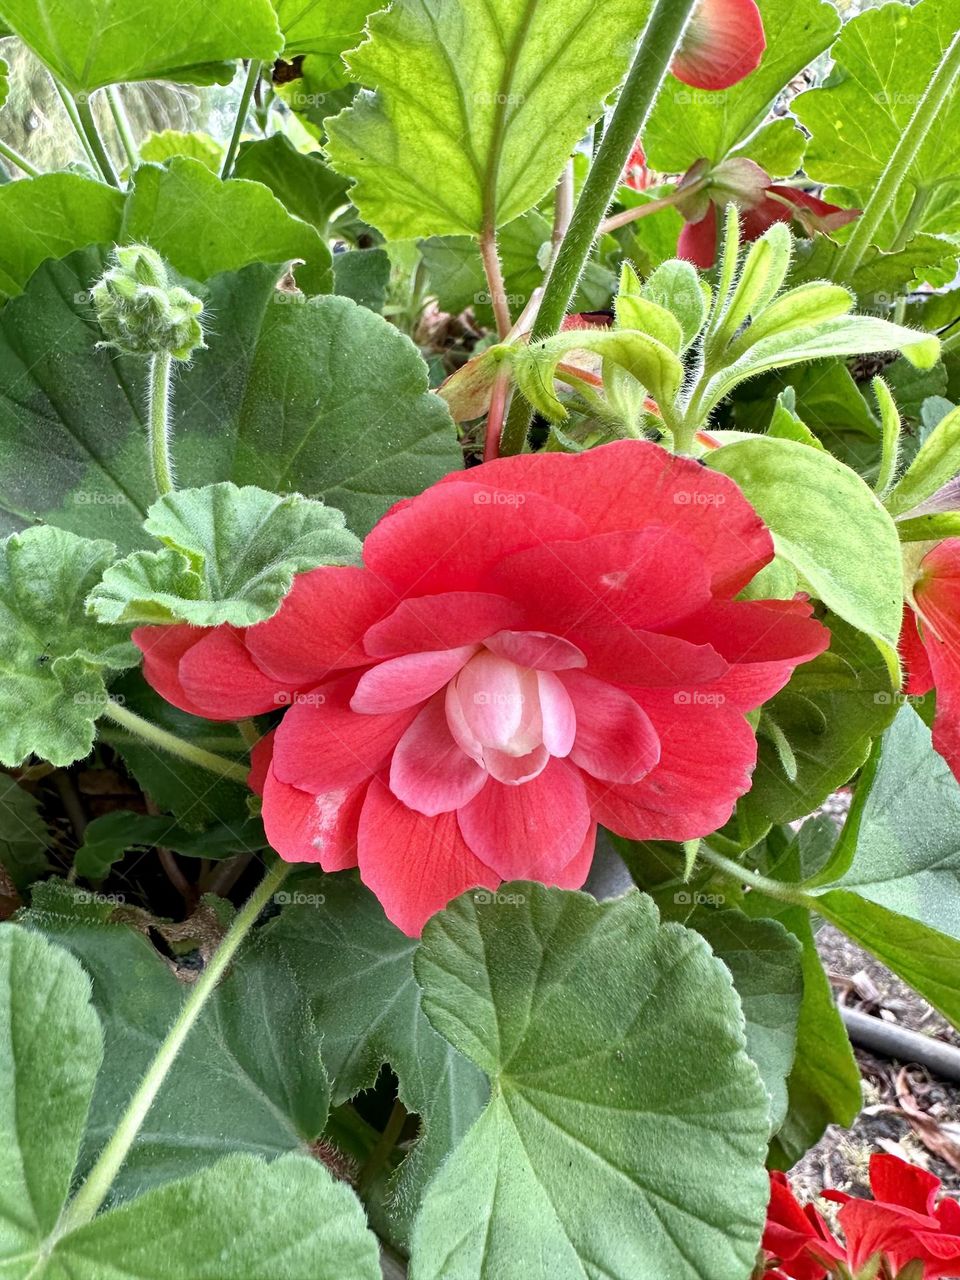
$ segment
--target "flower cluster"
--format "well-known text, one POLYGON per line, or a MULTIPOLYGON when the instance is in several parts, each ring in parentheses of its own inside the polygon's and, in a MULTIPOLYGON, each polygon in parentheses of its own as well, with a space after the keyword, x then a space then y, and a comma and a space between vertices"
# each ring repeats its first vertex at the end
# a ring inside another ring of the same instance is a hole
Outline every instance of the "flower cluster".
POLYGON ((504 880, 527 877, 563 887, 580 887, 592 860, 597 822, 633 839, 687 840, 717 829, 749 786, 757 744, 745 714, 783 687, 796 665, 821 653, 830 638, 804 600, 735 600, 736 595, 773 556, 771 535, 732 480, 650 444, 624 441, 578 455, 545 454, 504 459, 452 476, 389 512, 365 539, 364 568, 326 567, 301 575, 274 618, 250 628, 143 627, 134 632, 148 679, 170 702, 191 713, 225 720, 286 708, 278 728, 255 752, 253 783, 261 792, 268 839, 282 857, 335 870, 356 865, 392 920, 412 935, 454 896, 475 885, 493 890, 504 880))
POLYGON ((837 1191, 826 1191, 823 1196, 841 1204, 838 1217, 845 1241, 842 1245, 813 1205, 800 1206, 782 1173, 771 1173, 771 1193, 762 1245, 763 1255, 758 1274, 768 1280, 849 1280, 895 1280, 908 1274, 911 1280, 942 1280, 960 1275, 960 1202, 946 1198, 937 1203, 941 1182, 934 1175, 890 1154, 875 1154, 870 1161, 870 1184, 874 1200, 858 1199, 837 1191))

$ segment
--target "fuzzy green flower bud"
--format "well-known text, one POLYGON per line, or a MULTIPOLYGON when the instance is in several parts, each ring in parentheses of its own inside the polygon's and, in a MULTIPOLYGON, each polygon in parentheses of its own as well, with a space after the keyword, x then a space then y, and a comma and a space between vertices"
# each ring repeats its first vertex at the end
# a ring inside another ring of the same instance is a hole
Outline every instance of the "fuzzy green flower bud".
POLYGON ((179 361, 189 360, 194 351, 205 346, 201 318, 204 303, 183 287, 171 284, 165 263, 153 249, 140 244, 115 248, 112 260, 114 264, 93 287, 92 296, 99 323, 108 340, 100 344, 127 354, 141 356, 168 355, 179 361))

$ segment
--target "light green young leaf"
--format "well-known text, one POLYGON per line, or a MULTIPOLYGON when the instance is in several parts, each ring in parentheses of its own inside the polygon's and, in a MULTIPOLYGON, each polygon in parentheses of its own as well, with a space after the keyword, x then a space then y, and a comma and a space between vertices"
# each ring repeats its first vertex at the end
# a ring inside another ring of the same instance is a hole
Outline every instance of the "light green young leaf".
POLYGON ((943 417, 923 442, 908 469, 885 499, 886 508, 895 516, 909 511, 924 501, 960 472, 960 408, 954 408, 943 417))
POLYGON ((41 527, 10 536, 0 546, 0 661, 5 675, 0 688, 0 763, 15 767, 32 753, 62 766, 86 755, 92 747, 95 721, 106 705, 105 670, 134 666, 139 657, 128 639, 129 629, 99 625, 84 614, 84 598, 116 555, 112 543, 84 539, 60 529, 41 527))
POLYGON ((219 174, 224 156, 223 146, 208 134, 197 132, 186 133, 171 129, 167 129, 149 134, 137 145, 141 161, 162 164, 178 156, 186 156, 199 161, 212 171, 219 174))
POLYGON ((893 672, 898 671, 897 649, 903 610, 901 551, 896 528, 879 501, 859 476, 831 455, 785 439, 769 437, 735 443, 715 451, 706 458, 707 465, 735 479, 772 532, 777 553, 796 567, 813 593, 846 622, 871 636, 878 643, 893 672))
POLYGON ((722 349, 731 343, 739 329, 753 316, 762 317, 765 308, 783 284, 790 263, 793 241, 787 226, 782 223, 776 223, 748 248, 735 288, 728 302, 710 323, 707 340, 710 348, 722 349))
POLYGON ((484 228, 495 229, 533 207, 554 185, 568 157, 627 70, 649 6, 632 0, 611 0, 602 7, 589 0, 473 0, 437 7, 426 0, 399 0, 389 11, 371 17, 366 41, 345 59, 354 77, 372 92, 360 95, 355 104, 327 123, 330 160, 338 171, 358 181, 351 197, 363 216, 392 239, 449 234, 478 235, 484 228))
POLYGON ((677 259, 670 259, 660 264, 642 285, 642 292, 644 297, 671 311, 681 326, 684 348, 688 347, 700 331, 706 316, 709 290, 701 283, 699 275, 691 263, 677 259))
POLYGON ((620 288, 615 300, 616 328, 624 330, 637 330, 653 338, 678 355, 683 346, 683 333, 680 321, 668 308, 653 300, 641 291, 639 281, 632 267, 626 262, 622 265, 620 288))
POLYGON ((897 469, 899 451, 901 423, 897 407, 889 388, 882 378, 876 376, 871 383, 880 413, 882 432, 882 447, 880 468, 875 486, 875 490, 890 510, 885 497, 893 482, 897 469))
POLYGON ((144 528, 166 547, 161 552, 138 552, 110 566, 88 599, 87 612, 104 622, 124 624, 185 622, 198 626, 215 626, 226 623, 245 628, 272 616, 291 587, 295 575, 324 564, 358 564, 362 544, 345 526, 343 513, 296 494, 281 497, 258 488, 225 482, 200 489, 182 489, 161 498, 149 509, 144 528))
POLYGON ((132 81, 166 79, 199 84, 230 83, 240 57, 274 61, 282 47, 282 39, 270 0, 205 0, 200 7, 192 0, 170 0, 146 6, 139 0, 112 0, 78 5, 72 0, 0 0, 0 19, 24 41, 72 93, 87 93, 107 85, 132 81))
MULTIPOLYGON (((778 396, 767 432, 769 436, 792 440, 821 450, 825 447, 796 413, 796 397, 793 387, 787 387, 778 396)), ((712 438, 723 438, 724 433, 711 432, 712 438)))
POLYGON ((746 1275, 754 1262, 767 1191, 761 1165, 768 1127, 767 1099, 755 1067, 745 1055, 742 1015, 727 972, 697 935, 677 925, 660 925, 652 901, 636 892, 610 903, 523 882, 505 886, 502 903, 479 903, 466 894, 428 922, 415 965, 427 1013, 438 1030, 482 1067, 493 1083, 491 1102, 431 1185, 413 1237, 412 1270, 417 1280, 478 1280, 521 1274, 532 1280, 582 1280, 586 1274, 617 1280, 695 1280, 746 1275))
MULTIPOLYGON (((766 167, 771 176, 792 176, 797 166, 791 163, 796 154, 794 145, 784 160, 789 167, 769 168, 769 158, 746 142, 766 119, 769 108, 782 89, 832 42, 841 24, 833 6, 818 0, 758 0, 767 36, 767 46, 759 67, 737 84, 719 91, 692 89, 669 74, 644 130, 644 145, 650 164, 663 173, 683 172, 701 157, 717 163, 743 142, 742 152, 766 167)), ((768 145, 762 131, 756 141, 768 145)))
POLYGON ((102 1034, 97 1016, 90 1005, 90 981, 72 955, 18 926, 0 925, 0 1271, 17 1278, 29 1272, 33 1252, 54 1227, 68 1193, 103 1049, 102 1034))
POLYGON ((381 7, 377 0, 323 0, 273 0, 284 37, 284 59, 288 62, 301 55, 323 55, 332 62, 337 61, 342 52, 352 48, 360 41, 368 14, 381 7))

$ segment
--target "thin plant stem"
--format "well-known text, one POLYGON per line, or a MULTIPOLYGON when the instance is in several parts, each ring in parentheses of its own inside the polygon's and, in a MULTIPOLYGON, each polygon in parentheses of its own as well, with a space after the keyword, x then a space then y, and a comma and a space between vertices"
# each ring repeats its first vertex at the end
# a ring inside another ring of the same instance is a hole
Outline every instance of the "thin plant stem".
POLYGON ((131 172, 135 169, 139 161, 139 157, 129 121, 119 90, 118 86, 112 85, 106 89, 107 99, 122 146, 127 157, 131 172))
POLYGON ((895 200, 920 149, 954 89, 960 69, 960 30, 953 37, 919 101, 909 122, 899 138, 859 218, 854 224, 852 233, 837 258, 831 275, 835 280, 846 281, 851 279, 875 240, 883 219, 895 200))
POLYGON ((252 100, 262 69, 262 62, 258 60, 251 60, 242 92, 233 131, 223 163, 220 176, 225 180, 231 176, 252 100))
POLYGON ((399 1138, 408 1114, 402 1102, 397 1098, 383 1132, 360 1171, 357 1180, 357 1188, 361 1193, 369 1189, 376 1176, 385 1165, 399 1138))
POLYGON ((705 182, 695 182, 681 189, 679 188, 667 196, 661 197, 614 215, 602 222, 599 229, 600 234, 611 232, 642 218, 674 206, 698 191, 704 186, 705 182))
POLYGON ((118 189, 120 185, 108 152, 96 124, 88 95, 82 95, 73 99, 81 128, 105 181, 118 189))
POLYGON ((791 886, 762 875, 715 851, 702 842, 698 851, 698 858, 710 864, 729 879, 750 887, 774 899, 816 911, 817 907, 816 898, 791 886))
POLYGON ((552 246, 551 255, 547 270, 548 275, 551 269, 570 224, 574 207, 574 174, 572 158, 567 163, 559 180, 555 191, 553 228, 551 236, 552 246))
POLYGON ((483 461, 490 461, 499 457, 501 432, 507 407, 509 402, 512 372, 506 362, 500 368, 495 376, 492 388, 486 427, 483 461))
POLYGON ((202 1011, 239 947, 290 870, 290 865, 281 862, 269 871, 241 910, 190 993, 125 1111, 117 1128, 101 1152, 75 1197, 67 1206, 55 1231, 51 1242, 91 1221, 104 1202, 172 1066, 202 1011))
POLYGON ((91 168, 102 177, 103 175, 96 158, 81 124, 76 104, 64 86, 53 76, 52 81, 59 98, 80 142, 91 168))
POLYGON ((506 288, 496 241, 496 234, 492 226, 484 229, 479 239, 479 247, 499 337, 502 341, 509 332, 512 324, 506 294, 506 288))
POLYGON ((148 401, 148 426, 151 461, 156 490, 161 497, 175 489, 170 453, 170 388, 172 368, 172 356, 168 353, 159 353, 151 356, 148 401))
POLYGON ((36 168, 16 151, 1 140, 0 141, 0 156, 7 160, 29 177, 34 178, 41 176, 41 171, 36 168))
POLYGON ((242 764, 185 741, 174 734, 150 722, 114 700, 109 700, 104 712, 105 716, 134 736, 173 755, 204 768, 217 775, 246 783, 248 768, 242 764))

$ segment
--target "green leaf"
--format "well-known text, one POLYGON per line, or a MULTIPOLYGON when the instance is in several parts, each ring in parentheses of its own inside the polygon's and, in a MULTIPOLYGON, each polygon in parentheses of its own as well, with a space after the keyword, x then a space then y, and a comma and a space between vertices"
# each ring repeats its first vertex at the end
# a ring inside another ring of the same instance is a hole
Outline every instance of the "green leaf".
POLYGON ((907 512, 931 496, 960 471, 960 407, 947 413, 924 440, 909 467, 885 500, 886 508, 895 516, 907 512))
POLYGON ((901 553, 896 527, 868 486, 850 469, 829 454, 789 440, 769 437, 735 443, 710 453, 706 464, 735 480, 771 530, 777 554, 795 566, 813 593, 841 618, 877 641, 894 674, 898 674, 897 649, 903 611, 901 553))
POLYGON ((102 626, 86 617, 82 601, 116 554, 111 543, 87 540, 58 529, 43 527, 8 537, 0 546, 0 664, 5 672, 0 697, 0 763, 16 767, 32 753, 61 766, 87 755, 93 743, 94 723, 106 705, 105 670, 134 666, 139 657, 128 639, 128 629, 102 626))
POLYGON ((752 891, 745 899, 744 910, 753 917, 776 919, 798 939, 802 948, 803 995, 797 1023, 796 1050, 792 1068, 787 1081, 788 1106, 786 1118, 772 1142, 768 1161, 776 1168, 789 1169, 819 1141, 829 1124, 851 1125, 862 1107, 861 1075, 817 950, 810 914, 805 908, 785 905, 752 891))
POLYGON ((138 167, 124 214, 122 237, 125 242, 149 243, 182 274, 197 281, 259 261, 285 263, 301 258, 305 264, 296 268, 297 279, 306 293, 328 293, 331 285, 331 259, 329 249, 316 227, 293 215, 263 184, 235 178, 223 183, 202 161, 177 156, 165 166, 148 164, 138 167))
MULTIPOLYGON (((179 1053, 113 1186, 118 1199, 207 1167, 225 1155, 239 1152, 271 1158, 302 1149, 317 1139, 326 1122, 329 1090, 320 1055, 321 1033, 280 947, 257 934, 240 952, 179 1053)), ((21 916, 25 924, 69 950, 83 965, 93 982, 93 1003, 103 1023, 105 1050, 80 1154, 78 1171, 84 1175, 117 1124, 119 1102, 130 1097, 176 1018, 189 990, 138 929, 110 919, 116 904, 109 899, 71 889, 58 881, 47 881, 35 888, 31 909, 21 916)))
POLYGON ((778 1132, 786 1115, 788 1104, 786 1081, 794 1061, 798 1022, 804 990, 801 966, 801 946, 797 939, 781 925, 771 920, 749 918, 737 910, 716 911, 698 908, 683 922, 704 936, 714 952, 729 968, 744 1012, 747 1053, 757 1066, 769 1097, 771 1132, 778 1132))
MULTIPOLYGON (((867 308, 882 308, 895 303, 899 295, 918 282, 951 283, 956 270, 957 246, 945 237, 923 233, 911 236, 901 248, 887 252, 871 245, 855 271, 846 281, 867 308)), ((812 240, 800 242, 792 280, 818 280, 833 275, 842 246, 826 235, 817 233, 812 240)))
POLYGON ((52 841, 46 825, 40 814, 38 800, 7 774, 0 774, 0 864, 10 877, 17 889, 22 891, 46 872, 51 866, 48 854, 52 841))
MULTIPOLYGON (((0 107, 2 107, 6 101, 9 89, 9 65, 4 59, 0 58, 0 107)), ((0 36, 4 35, 4 30, 0 26, 0 36)))
MULTIPOLYGON (((196 132, 186 133, 171 129, 167 129, 149 134, 137 145, 141 161, 162 164, 178 156, 186 156, 199 161, 213 172, 220 173, 224 155, 223 147, 208 134, 196 132)), ((96 237, 97 242, 104 237, 96 237)), ((241 174, 236 176, 249 176, 241 174)))
MULTIPOLYGON (((280 269, 260 264, 219 276, 197 289, 214 321, 207 336, 208 347, 179 372, 174 387, 172 450, 179 483, 195 488, 227 479, 284 493, 298 491, 344 511, 349 528, 361 536, 399 499, 412 496, 463 464, 453 423, 442 400, 428 391, 427 367, 413 344, 384 319, 342 297, 304 298, 275 289, 280 269)), ((85 297, 107 260, 102 250, 89 249, 39 268, 25 294, 0 309, 0 505, 10 527, 40 519, 90 535, 107 536, 124 552, 150 546, 141 524, 155 496, 147 448, 143 364, 95 348, 101 336, 85 297), (59 354, 56 363, 45 357, 52 348, 59 354)))
POLYGON ((658 266, 646 280, 642 287, 643 296, 656 304, 671 310, 681 327, 684 347, 689 346, 700 331, 706 317, 708 300, 696 269, 688 262, 677 259, 669 259, 658 266))
POLYGON ((240 853, 256 852, 268 846, 259 818, 247 818, 230 827, 217 827, 199 832, 182 828, 174 819, 163 816, 154 816, 123 810, 116 810, 93 819, 84 830, 83 840, 74 860, 75 874, 93 881, 103 879, 114 865, 132 848, 164 847, 187 856, 211 859, 221 859, 240 853))
POLYGON ((761 1166, 768 1127, 767 1096, 744 1049, 742 1016, 727 973, 697 935, 676 925, 659 926, 652 902, 637 892, 608 903, 523 882, 505 887, 499 906, 464 895, 428 923, 415 965, 433 1025, 481 1066, 492 1080, 491 1102, 428 1190, 414 1236, 412 1263, 417 1280, 483 1280, 508 1274, 555 1280, 592 1275, 628 1280, 684 1280, 745 1275, 754 1263, 767 1192, 761 1166))
POLYGON ((876 773, 857 812, 852 841, 844 841, 847 857, 831 867, 831 884, 850 889, 888 909, 920 921, 960 940, 960 910, 957 903, 960 884, 960 787, 943 758, 933 750, 930 731, 910 705, 902 707, 882 741, 876 773))
POLYGON ((181 489, 158 500, 149 510, 144 528, 167 548, 160 552, 137 552, 110 567, 88 599, 87 612, 104 622, 125 624, 182 622, 211 627, 226 623, 243 628, 272 617, 291 588, 295 575, 323 564, 351 564, 359 562, 361 542, 344 527, 343 513, 295 494, 282 498, 259 488, 223 483, 199 489, 181 489))
POLYGON ((37 267, 48 258, 58 258, 86 244, 111 242, 119 237, 124 205, 124 195, 112 187, 77 174, 57 173, 0 185, 0 293, 12 296, 20 293, 37 267))
POLYGON ((149 1191, 64 1237, 55 1247, 49 1265, 37 1275, 49 1280, 245 1280, 264 1275, 277 1280, 381 1280, 377 1240, 367 1228, 359 1201, 346 1185, 335 1181, 323 1166, 300 1154, 286 1156, 268 1166, 249 1156, 231 1156, 204 1173, 149 1191))
POLYGON ((7 1275, 25 1275, 30 1269, 19 1259, 37 1246, 55 1226, 70 1186, 80 1141, 102 1053, 102 1037, 97 1017, 90 1005, 90 983, 77 961, 65 951, 13 924, 0 926, 0 1208, 0 1266, 7 1275))
MULTIPOLYGON (((316 153, 306 154, 298 151, 284 134, 278 133, 266 138, 241 144, 234 170, 234 178, 256 181, 268 187, 289 212, 316 227, 321 234, 327 234, 331 218, 348 200, 349 181, 330 169, 316 153)), ((323 14, 329 11, 327 6, 317 6, 316 11, 323 14)))
POLYGON ((611 0, 601 8, 587 0, 469 0, 439 9, 423 0, 403 0, 387 12, 375 14, 368 23, 369 38, 345 59, 354 78, 375 92, 358 96, 355 104, 328 123, 328 154, 336 170, 357 180, 351 197, 362 215, 391 239, 448 234, 478 235, 484 227, 497 228, 534 206, 554 185, 568 157, 626 71, 646 18, 647 5, 627 0, 611 0))
MULTIPOLYGON (((914 6, 886 5, 862 14, 846 23, 832 51, 835 67, 823 87, 800 94, 792 103, 799 120, 813 134, 805 156, 805 170, 814 180, 843 186, 861 206, 874 188, 946 48, 960 25, 959 0, 925 0, 914 6)), ((960 101, 953 94, 904 176, 895 209, 882 226, 879 247, 888 250, 904 225, 915 192, 922 189, 921 205, 914 210, 910 223, 912 231, 952 231, 956 224, 957 184, 960 180, 960 101), (928 203, 927 195, 936 186, 947 204, 928 203)))
POLYGON ((868 758, 872 741, 886 729, 896 711, 896 698, 889 668, 877 647, 866 636, 830 615, 831 647, 824 654, 797 669, 787 686, 765 706, 758 727, 758 761, 750 791, 737 804, 736 821, 746 833, 764 832, 771 824, 791 822, 813 811, 838 787, 847 782, 868 758), (771 722, 790 746, 797 767, 793 779, 785 771, 771 722))
MULTIPOLYGON (((783 88, 832 43, 841 23, 833 7, 818 0, 758 0, 767 36, 767 46, 759 67, 735 86, 718 91, 692 89, 668 74, 643 132, 644 146, 650 165, 664 173, 683 172, 702 156, 716 164, 754 132, 767 116, 768 109, 783 88)), ((749 142, 741 149, 774 176, 792 176, 798 166, 770 168, 770 155, 762 150, 770 141, 761 135, 756 152, 749 142)), ((795 141, 784 162, 789 165, 795 154, 795 141)), ((782 134, 776 146, 783 148, 782 134)), ((777 122, 780 131, 786 122, 777 122)))
POLYGON ((880 469, 874 489, 884 501, 884 505, 890 510, 889 502, 884 498, 892 484, 897 470, 899 453, 901 424, 896 404, 887 385, 881 377, 874 377, 871 383, 877 403, 881 420, 882 432, 882 445, 880 469))
POLYGON ((199 9, 192 0, 165 0, 164 4, 145 8, 141 0, 103 0, 78 6, 70 0, 0 0, 0 22, 4 22, 35 52, 57 78, 73 93, 87 93, 107 85, 132 81, 165 79, 199 84, 230 83, 237 58, 252 58, 273 62, 283 45, 270 0, 207 0, 199 9))
POLYGON ((334 293, 351 298, 359 305, 364 306, 379 314, 383 311, 390 281, 391 267, 388 251, 378 248, 351 250, 334 255, 334 293))
POLYGON ((421 1116, 422 1130, 417 1144, 401 1164, 391 1189, 388 1212, 403 1236, 407 1235, 427 1184, 483 1108, 488 1092, 481 1072, 434 1031, 421 1010, 421 995, 413 976, 413 959, 417 944, 389 923, 375 897, 351 876, 311 876, 290 884, 292 903, 268 927, 267 934, 289 964, 323 1034, 323 1058, 331 1077, 333 1103, 338 1104, 373 1085, 384 1063, 389 1063, 399 1079, 399 1097, 408 1110, 421 1116))
POLYGON ((309 54, 324 55, 333 63, 339 61, 339 55, 359 43, 368 14, 379 7, 377 0, 338 0, 334 3, 305 2, 301 0, 274 0, 278 18, 285 38, 284 59, 291 60, 296 56, 309 54))

